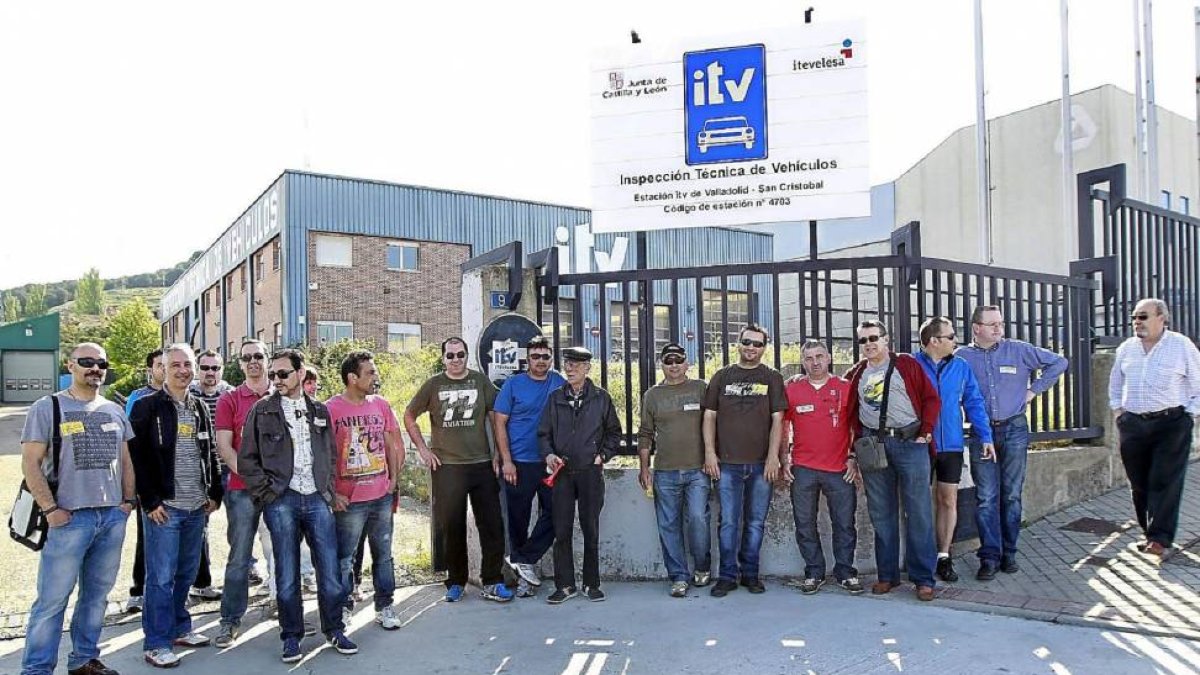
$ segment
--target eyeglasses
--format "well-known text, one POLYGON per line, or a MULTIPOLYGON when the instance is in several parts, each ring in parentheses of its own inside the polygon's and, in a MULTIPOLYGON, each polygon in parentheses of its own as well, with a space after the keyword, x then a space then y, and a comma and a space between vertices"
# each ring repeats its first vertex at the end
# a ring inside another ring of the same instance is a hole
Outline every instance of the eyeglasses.
POLYGON ((199 371, 210 372, 208 371, 216 372, 221 370, 221 366, 213 365, 202 365, 198 366, 199 371))
POLYGON ((75 359, 76 363, 83 368, 88 369, 95 367, 104 370, 108 369, 110 363, 105 359, 101 359, 90 357, 80 357, 75 359))
POLYGON ((1144 322, 1149 320, 1151 316, 1149 313, 1138 313, 1130 315, 1131 321, 1140 321, 1144 322))
POLYGON ((678 365, 685 363, 686 361, 685 357, 678 355, 670 355, 662 358, 662 363, 669 366, 678 365))
POLYGON ((867 336, 858 338, 858 344, 862 345, 868 343, 875 343, 879 341, 883 336, 879 335, 871 335, 867 336))
POLYGON ((252 360, 261 361, 265 358, 264 354, 260 353, 254 353, 252 354, 245 354, 240 356, 240 360, 245 363, 248 363, 252 360))
POLYGON ((288 370, 282 369, 277 371, 268 371, 267 375, 269 379, 285 379, 297 371, 293 370, 288 370))
POLYGON ((459 351, 457 352, 447 352, 444 356, 446 360, 464 359, 468 354, 464 351, 459 351))
POLYGON ((747 338, 742 338, 739 343, 744 346, 759 348, 763 348, 767 344, 763 341, 754 340, 747 338))
POLYGON ((999 321, 994 322, 977 322, 977 325, 995 329, 996 328, 1000 328, 1003 326, 1003 322, 999 321))
POLYGON ((956 333, 952 333, 948 335, 938 336, 933 337, 944 340, 955 341, 956 337, 956 333))
POLYGON ((527 358, 531 361, 539 361, 537 360, 549 361, 552 357, 550 354, 538 353, 536 354, 529 354, 527 358))

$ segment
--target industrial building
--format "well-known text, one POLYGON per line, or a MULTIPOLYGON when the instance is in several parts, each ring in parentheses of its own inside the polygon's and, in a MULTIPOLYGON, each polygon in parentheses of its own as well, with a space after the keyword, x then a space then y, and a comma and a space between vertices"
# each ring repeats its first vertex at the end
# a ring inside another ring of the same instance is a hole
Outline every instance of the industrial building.
POLYGON ((0 326, 0 403, 29 403, 56 391, 59 377, 60 316, 56 313, 25 319, 0 326))

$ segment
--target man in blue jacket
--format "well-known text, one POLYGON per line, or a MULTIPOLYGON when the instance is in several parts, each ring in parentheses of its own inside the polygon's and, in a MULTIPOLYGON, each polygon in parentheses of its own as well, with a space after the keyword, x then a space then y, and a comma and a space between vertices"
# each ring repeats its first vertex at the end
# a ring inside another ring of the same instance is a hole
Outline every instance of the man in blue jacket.
POLYGON ((946 317, 939 316, 926 320, 919 331, 923 350, 916 356, 935 387, 942 402, 940 413, 934 429, 934 443, 937 453, 933 463, 936 501, 935 519, 938 550, 936 573, 945 582, 955 582, 959 578, 953 567, 950 551, 957 522, 957 494, 964 464, 964 410, 973 430, 977 430, 983 444, 982 461, 995 461, 990 424, 980 387, 968 363, 955 355, 956 337, 952 322, 946 317))

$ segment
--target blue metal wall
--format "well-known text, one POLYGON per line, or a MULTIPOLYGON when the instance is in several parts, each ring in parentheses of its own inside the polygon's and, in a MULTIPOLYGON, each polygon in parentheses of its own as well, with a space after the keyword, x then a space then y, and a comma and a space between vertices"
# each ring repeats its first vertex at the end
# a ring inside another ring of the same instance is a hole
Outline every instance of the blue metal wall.
MULTIPOLYGON (((317 231, 465 244, 470 245, 472 257, 519 239, 529 253, 556 245, 555 229, 564 225, 574 237, 574 227, 590 222, 590 210, 584 209, 334 176, 289 171, 284 174, 284 267, 283 310, 285 321, 283 340, 288 344, 306 337, 298 317, 307 315, 308 266, 307 261, 308 232, 317 231)), ((713 227, 649 232, 648 237, 649 267, 685 266, 772 260, 772 236, 763 234, 713 227)), ((632 269, 636 263, 636 248, 633 235, 596 234, 596 249, 610 251, 617 237, 625 236, 630 240, 622 269, 632 269)))

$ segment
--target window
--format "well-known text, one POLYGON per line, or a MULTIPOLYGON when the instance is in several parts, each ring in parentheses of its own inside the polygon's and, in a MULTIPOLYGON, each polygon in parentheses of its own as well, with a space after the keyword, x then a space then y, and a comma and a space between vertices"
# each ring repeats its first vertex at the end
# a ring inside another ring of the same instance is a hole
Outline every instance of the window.
POLYGON ((387 269, 391 270, 406 271, 417 271, 419 263, 419 247, 414 244, 390 243, 387 246, 387 269))
POLYGON ((277 272, 280 268, 281 260, 281 251, 279 239, 275 239, 272 243, 272 270, 277 272))
POLYGON ((221 300, 220 286, 217 286, 212 289, 213 303, 213 308, 219 308, 221 305, 222 298, 221 300))
POLYGON ((235 343, 231 341, 228 344, 226 355, 227 360, 240 356, 240 354, 235 348, 235 343))
POLYGON ((265 253, 261 253, 256 256, 256 282, 261 283, 265 277, 266 272, 265 269, 265 253))
MULTIPOLYGON (((703 325, 705 345, 705 350, 710 350, 714 347, 720 349, 722 344, 722 328, 721 324, 722 292, 718 290, 705 290, 703 304, 703 325)), ((730 346, 734 344, 742 327, 749 322, 748 297, 746 292, 728 291, 728 324, 725 328, 730 346)))
POLYGON ((258 330, 256 335, 256 339, 265 343, 265 329, 258 330))
MULTIPOLYGON (((558 302, 559 306, 558 324, 559 328, 559 341, 558 350, 571 345, 573 340, 572 336, 574 300, 560 297, 558 302)), ((553 305, 543 305, 541 328, 544 336, 551 340, 554 339, 553 327, 554 315, 553 305)))
POLYGON ((1180 207, 1180 211, 1185 215, 1190 215, 1190 199, 1185 196, 1179 196, 1180 207))
POLYGON ((353 263, 352 254, 352 239, 345 237, 341 237, 318 235, 316 239, 316 262, 318 266, 351 267, 353 263))
MULTIPOLYGON (((654 310, 654 353, 658 354, 661 350, 670 340, 670 307, 665 305, 655 305, 654 310)), ((610 334, 611 340, 610 354, 619 355, 624 348, 624 335, 622 326, 624 319, 624 304, 614 301, 610 306, 610 334)), ((640 303, 633 303, 630 307, 630 336, 631 340, 630 353, 633 359, 640 351, 640 344, 638 326, 638 313, 641 307, 640 303)))
POLYGON ((350 322, 338 321, 317 321, 317 336, 319 344, 328 344, 344 339, 353 339, 353 324, 350 322))
POLYGON ((225 285, 225 293, 226 301, 232 301, 233 297, 233 284, 231 279, 227 279, 225 285))
POLYGON ((397 353, 402 353, 420 349, 422 329, 420 324, 396 323, 390 323, 386 325, 388 330, 387 343, 388 352, 397 353))
POLYGON ((274 324, 273 336, 274 335, 273 347, 279 347, 282 343, 282 325, 279 321, 274 324))
POLYGON ((239 284, 241 292, 245 292, 246 288, 246 265, 244 264, 239 267, 239 284))
POLYGON ((1171 207, 1171 195, 1170 191, 1162 190, 1161 193, 1161 207, 1169 210, 1171 207))

